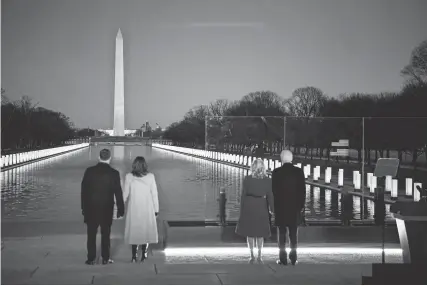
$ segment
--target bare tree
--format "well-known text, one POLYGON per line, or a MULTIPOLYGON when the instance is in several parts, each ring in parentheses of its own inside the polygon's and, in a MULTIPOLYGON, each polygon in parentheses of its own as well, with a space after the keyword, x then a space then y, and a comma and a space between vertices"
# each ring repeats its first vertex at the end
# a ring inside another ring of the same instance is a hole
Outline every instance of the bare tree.
POLYGON ((29 115, 34 111, 36 107, 39 103, 34 104, 32 103, 32 99, 28 96, 23 96, 20 101, 15 102, 16 107, 25 115, 29 115))
POLYGON ((2 105, 6 105, 6 104, 10 103, 10 102, 6 95, 5 90, 6 89, 1 88, 1 103, 2 105))
POLYGON ((261 114, 255 114, 258 115, 284 115, 284 107, 285 101, 278 95, 274 92, 270 91, 258 91, 250 93, 242 98, 241 102, 245 105, 245 102, 249 109, 249 113, 260 113, 257 111, 261 111, 261 114), (255 107, 256 111, 254 109, 255 107))
POLYGON ((184 120, 188 120, 188 121, 192 122, 199 121, 197 122, 203 121, 205 120, 205 116, 210 115, 209 112, 209 107, 205 105, 202 105, 194 107, 187 112, 184 117, 184 120))
POLYGON ((322 107, 326 101, 327 97, 319 88, 313 87, 305 87, 303 88, 299 88, 294 91, 291 98, 287 100, 285 104, 287 111, 291 116, 310 117, 315 117, 319 116, 321 111, 322 107))
POLYGON ((256 92, 252 92, 245 96, 239 101, 237 101, 230 105, 225 115, 232 116, 285 116, 284 100, 279 96, 275 93, 270 91, 258 91, 256 92))
POLYGON ((223 116, 230 107, 232 104, 229 100, 225 99, 219 99, 215 101, 210 103, 208 108, 209 110, 210 115, 215 116, 223 116))
POLYGON ((423 85, 427 84, 427 40, 425 40, 414 49, 411 54, 411 58, 409 64, 404 67, 401 72, 402 75, 407 78, 408 83, 414 83, 423 84, 423 85))

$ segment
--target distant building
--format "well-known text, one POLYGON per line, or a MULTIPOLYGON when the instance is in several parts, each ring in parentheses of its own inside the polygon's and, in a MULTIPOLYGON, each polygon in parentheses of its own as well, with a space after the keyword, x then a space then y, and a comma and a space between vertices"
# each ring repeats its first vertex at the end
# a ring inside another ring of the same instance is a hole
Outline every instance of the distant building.
POLYGON ((148 121, 146 123, 142 125, 142 132, 148 132, 152 130, 152 129, 148 121))
MULTIPOLYGON (((106 130, 102 129, 98 129, 98 131, 108 134, 109 136, 113 136, 114 132, 114 130, 110 129, 111 130, 104 129, 106 130)), ((125 137, 127 135, 129 135, 137 132, 137 130, 126 130, 128 129, 124 130, 125 137)))

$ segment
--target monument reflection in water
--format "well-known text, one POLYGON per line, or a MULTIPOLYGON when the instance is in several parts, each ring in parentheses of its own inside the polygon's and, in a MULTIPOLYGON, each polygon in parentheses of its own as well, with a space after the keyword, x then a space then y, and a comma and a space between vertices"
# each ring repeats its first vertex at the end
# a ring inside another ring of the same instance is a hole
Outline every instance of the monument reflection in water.
POLYGON ((132 162, 133 162, 133 158, 125 158, 125 146, 121 145, 122 146, 118 145, 119 146, 113 146, 112 150, 112 157, 111 166, 119 171, 122 182, 123 184, 123 181, 127 172, 130 171, 132 162))
POLYGON ((123 162, 124 162, 125 154, 125 146, 115 146, 113 147, 113 151, 112 153, 114 161, 123 162))

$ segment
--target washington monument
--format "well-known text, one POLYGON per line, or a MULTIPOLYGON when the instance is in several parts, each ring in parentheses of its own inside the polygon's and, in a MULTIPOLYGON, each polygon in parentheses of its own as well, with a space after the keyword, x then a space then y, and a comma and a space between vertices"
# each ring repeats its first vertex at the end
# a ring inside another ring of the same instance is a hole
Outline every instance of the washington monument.
POLYGON ((123 43, 123 39, 122 34, 119 28, 116 38, 115 63, 115 79, 114 102, 114 119, 113 136, 124 136, 125 125, 124 110, 124 66, 123 43))

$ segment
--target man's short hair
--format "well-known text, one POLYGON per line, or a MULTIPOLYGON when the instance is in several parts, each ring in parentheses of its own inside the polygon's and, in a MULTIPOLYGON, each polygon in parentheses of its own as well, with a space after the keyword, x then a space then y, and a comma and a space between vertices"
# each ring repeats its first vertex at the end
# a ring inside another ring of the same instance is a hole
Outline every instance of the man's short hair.
POLYGON ((100 152, 100 158, 102 161, 106 161, 110 159, 111 157, 111 153, 109 149, 102 149, 100 152))
POLYGON ((293 160, 293 155, 291 151, 289 150, 283 150, 280 155, 280 156, 282 163, 291 163, 293 160))

